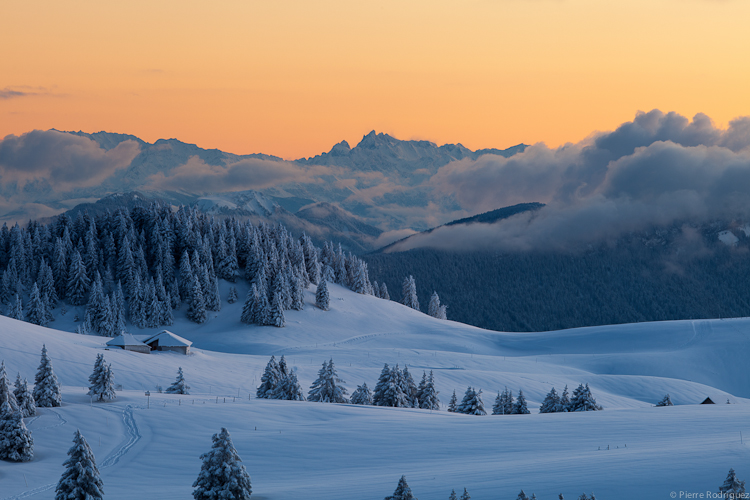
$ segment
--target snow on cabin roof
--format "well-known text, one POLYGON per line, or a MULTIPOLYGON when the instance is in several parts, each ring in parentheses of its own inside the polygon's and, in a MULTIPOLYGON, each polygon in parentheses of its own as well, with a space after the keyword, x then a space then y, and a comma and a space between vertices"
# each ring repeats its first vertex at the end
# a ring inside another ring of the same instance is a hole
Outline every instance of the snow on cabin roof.
POLYGON ((120 347, 141 345, 145 345, 144 343, 137 339, 130 333, 124 333, 120 335, 107 342, 106 345, 120 347))
POLYGON ((159 346, 164 347, 192 346, 192 342, 177 335, 169 331, 165 330, 143 340, 144 343, 149 344, 157 341, 159 346))

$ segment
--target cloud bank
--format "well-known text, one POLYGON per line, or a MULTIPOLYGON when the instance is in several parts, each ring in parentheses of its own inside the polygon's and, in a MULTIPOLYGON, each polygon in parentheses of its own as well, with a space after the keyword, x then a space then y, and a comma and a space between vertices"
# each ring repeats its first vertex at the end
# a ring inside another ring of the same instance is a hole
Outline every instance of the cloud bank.
POLYGON ((554 149, 539 143, 510 158, 487 155, 475 161, 454 162, 441 168, 429 181, 436 191, 446 196, 454 196, 463 207, 475 214, 522 202, 540 201, 549 204, 534 214, 522 214, 494 224, 443 227, 429 234, 416 236, 394 247, 394 252, 424 246, 446 249, 497 248, 524 250, 539 248, 570 248, 609 239, 656 225, 666 225, 685 220, 700 222, 717 219, 750 218, 750 117, 736 119, 724 130, 716 128, 707 116, 699 114, 691 120, 677 114, 656 110, 646 113, 638 113, 634 120, 623 124, 613 132, 598 134, 584 141, 554 149))

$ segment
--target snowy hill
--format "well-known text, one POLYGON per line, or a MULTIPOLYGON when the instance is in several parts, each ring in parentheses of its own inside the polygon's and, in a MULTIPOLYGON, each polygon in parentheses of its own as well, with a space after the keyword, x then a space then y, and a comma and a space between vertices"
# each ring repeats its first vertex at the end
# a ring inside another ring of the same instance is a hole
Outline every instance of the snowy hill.
MULTIPOLYGON (((307 291, 304 311, 288 311, 285 329, 240 324, 241 302, 226 305, 201 326, 187 321, 180 310, 170 330, 194 342, 191 356, 160 352, 146 355, 105 348, 107 338, 77 335, 0 317, 0 354, 10 373, 33 378, 42 344, 46 344, 63 388, 63 408, 41 409, 39 417, 26 420, 35 438, 36 458, 28 464, 0 463, 0 499, 51 498, 74 430, 80 427, 91 444, 101 468, 107 498, 188 498, 200 465, 198 455, 210 449, 210 436, 226 425, 253 480, 253 499, 380 499, 392 492, 402 473, 421 500, 448 498, 449 490, 467 487, 473 499, 515 498, 521 488, 540 499, 555 498, 561 491, 568 499, 593 490, 599 499, 666 498, 671 491, 715 492, 732 466, 741 478, 748 478, 747 450, 738 433, 749 435, 750 393, 745 366, 750 319, 648 323, 528 334, 493 332, 430 317, 396 303, 330 285, 331 311, 314 308, 314 287, 307 291), (454 389, 460 397, 468 384, 482 389, 486 407, 490 407, 497 391, 506 387, 526 394, 532 414, 482 417, 421 410, 249 399, 271 354, 284 355, 306 391, 323 361, 332 357, 350 392, 365 380, 372 388, 384 363, 406 365, 416 378, 432 369, 443 406, 454 389), (551 386, 572 388, 586 382, 605 411, 580 414, 536 414, 539 403, 551 386), (115 402, 90 404, 85 387, 97 353, 104 353, 122 387, 115 402), (171 383, 180 366, 192 388, 190 396, 158 394, 156 388, 171 383), (652 405, 668 392, 677 407, 653 409, 652 405), (708 395, 720 405, 696 405, 708 395), (151 390, 150 408, 146 408, 145 390, 151 390)), ((73 310, 51 324, 63 330, 73 329, 73 310)), ((229 284, 222 282, 224 297, 229 284)))

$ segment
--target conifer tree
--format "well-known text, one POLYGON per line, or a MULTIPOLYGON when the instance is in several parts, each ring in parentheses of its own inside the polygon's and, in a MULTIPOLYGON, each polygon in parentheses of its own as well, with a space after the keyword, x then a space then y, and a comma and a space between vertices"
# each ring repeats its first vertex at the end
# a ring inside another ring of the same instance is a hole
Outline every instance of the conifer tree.
POLYGON ((194 489, 193 494, 194 500, 249 500, 252 492, 251 481, 239 455, 233 445, 230 435, 226 428, 222 428, 220 432, 212 436, 212 450, 199 456, 203 462, 197 479, 193 484, 194 489))
POLYGON ((285 318, 282 305, 282 300, 281 293, 275 293, 272 302, 269 314, 268 324, 280 328, 285 326, 285 318))
POLYGON ((305 398, 295 372, 290 370, 287 373, 283 374, 277 386, 273 392, 272 398, 275 399, 297 401, 304 401, 305 398))
POLYGON ((387 286, 385 282, 382 282, 380 286, 380 298, 384 299, 385 300, 390 300, 390 296, 388 292, 387 286))
POLYGON ((28 310, 27 311, 27 321, 33 324, 41 326, 47 326, 48 322, 48 312, 45 304, 42 300, 42 298, 36 282, 33 285, 30 297, 28 310))
POLYGON ((423 409, 434 410, 440 410, 440 402, 437 396, 439 392, 435 390, 433 373, 432 369, 428 377, 427 376, 425 385, 420 394, 419 403, 419 407, 423 409))
POLYGON ((574 390, 573 396, 571 399, 568 411, 574 412, 583 411, 593 411, 602 410, 602 407, 597 404, 589 389, 588 384, 584 385, 580 383, 579 387, 574 390))
POLYGON ((458 498, 454 490, 453 489, 449 497, 449 500, 458 500, 458 498))
POLYGON ((78 250, 74 250, 70 265, 70 269, 66 295, 68 300, 72 305, 77 306, 83 305, 86 301, 86 295, 89 289, 90 284, 90 280, 87 275, 85 266, 78 250))
POLYGON ((103 500, 103 485, 93 452, 80 431, 78 429, 74 435, 73 445, 67 453, 69 457, 63 464, 66 468, 57 484, 55 500, 103 500))
POLYGON ((503 415, 505 412, 505 406, 503 396, 498 392, 493 405, 492 410, 492 415, 503 415))
POLYGON ((227 301, 230 304, 237 302, 238 298, 238 294, 237 290, 235 286, 230 286, 227 301))
POLYGON ((471 498, 466 488, 464 488, 464 490, 460 498, 460 500, 470 500, 471 498))
POLYGON ((21 321, 24 321, 24 316, 22 299, 17 292, 15 295, 15 300, 13 304, 9 309, 8 313, 8 317, 21 321))
POLYGON ((93 372, 89 377, 90 386, 87 394, 97 401, 108 401, 116 398, 114 386, 114 377, 110 365, 106 364, 103 354, 97 354, 97 358, 95 364, 93 372))
POLYGON ((373 405, 373 398, 372 394, 366 383, 361 384, 352 394, 351 399, 351 404, 364 405, 373 405))
POLYGON ((409 371, 407 365, 405 365, 400 378, 402 391, 406 398, 409 406, 415 408, 420 408, 419 404, 418 389, 409 371))
POLYGON ((36 404, 27 382, 25 378, 21 379, 20 372, 17 376, 15 383, 14 395, 18 404, 19 410, 24 418, 36 415, 36 404))
POLYGON ((669 394, 666 394, 663 399, 659 401, 656 405, 658 407, 671 406, 675 406, 672 402, 669 394))
POLYGON ((316 306, 321 309, 326 311, 329 310, 330 301, 328 289, 326 280, 324 279, 319 282, 317 287, 316 296, 316 306))
POLYGON ((737 479, 736 474, 733 468, 730 468, 728 475, 723 484, 719 489, 721 496, 720 498, 726 499, 737 500, 747 498, 747 495, 745 489, 745 481, 741 481, 737 479))
POLYGON ((308 395, 308 400, 311 401, 337 403, 348 403, 347 392, 345 388, 342 384, 346 383, 338 377, 332 358, 329 362, 323 362, 323 367, 319 370, 317 379, 310 388, 308 395))
POLYGON ((273 355, 266 366, 263 374, 261 378, 261 383, 256 392, 256 398, 263 398, 267 399, 271 397, 273 393, 280 381, 281 376, 278 364, 275 359, 273 355))
POLYGON ((566 384, 560 398, 560 402, 557 411, 560 412, 566 412, 570 411, 570 402, 568 388, 566 384))
POLYGON ((0 364, 0 406, 4 405, 7 402, 12 412, 16 412, 19 411, 19 405, 14 393, 11 388, 11 385, 5 367, 4 360, 0 364))
POLYGON ((255 317, 254 313, 256 309, 256 302, 258 294, 257 289, 255 284, 252 284, 250 290, 249 290, 244 303, 241 316, 241 322, 247 324, 258 323, 255 317))
POLYGON ((550 413, 557 412, 560 405, 560 397, 557 393, 554 387, 550 391, 545 397, 541 406, 540 407, 540 413, 550 413))
POLYGON ((440 300, 438 295, 436 291, 434 291, 431 297, 428 307, 428 315, 436 318, 440 318, 440 300))
POLYGON ((521 490, 516 500, 530 500, 523 490, 521 490))
POLYGON ((402 476, 398 483, 397 487, 393 495, 385 497, 385 500, 418 500, 413 495, 413 494, 405 479, 405 476, 402 476))
POLYGON ((18 462, 25 462, 33 459, 33 438, 24 423, 22 413, 17 409, 13 410, 7 400, 0 404, 0 460, 8 460, 18 462))
POLYGON ((57 407, 61 406, 61 388, 53 369, 51 361, 47 354, 47 350, 45 345, 43 345, 40 364, 35 377, 35 384, 33 392, 33 397, 38 407, 57 407))
POLYGON ((402 286, 402 304, 406 305, 406 306, 419 311, 419 302, 417 297, 416 286, 415 281, 412 275, 410 275, 404 279, 402 286))
POLYGON ((407 393, 407 385, 406 385, 403 372, 399 369, 398 364, 391 369, 387 387, 384 396, 384 400, 382 406, 401 407, 411 407, 412 405, 411 401, 407 393))
POLYGON ((192 288, 191 290, 189 307, 187 313, 187 317, 192 321, 199 324, 203 323, 208 319, 206 305, 202 289, 199 280, 193 277, 192 284, 192 288))
POLYGON ((171 394, 188 395, 190 388, 185 381, 183 371, 181 367, 179 367, 177 376, 175 381, 167 388, 165 392, 171 394))
POLYGON ((391 382, 391 370, 386 362, 385 363, 373 392, 373 404, 377 406, 391 406, 386 400, 386 393, 391 382))
POLYGON ((518 396, 513 408, 513 414, 531 414, 527 407, 527 403, 522 390, 519 390, 518 396))
POLYGON ((458 403, 456 394, 455 390, 454 390, 450 399, 447 412, 458 412, 458 403))
POLYGON ((481 396, 482 391, 476 392, 472 387, 468 387, 463 399, 457 410, 458 412, 473 415, 486 415, 486 411, 481 396))

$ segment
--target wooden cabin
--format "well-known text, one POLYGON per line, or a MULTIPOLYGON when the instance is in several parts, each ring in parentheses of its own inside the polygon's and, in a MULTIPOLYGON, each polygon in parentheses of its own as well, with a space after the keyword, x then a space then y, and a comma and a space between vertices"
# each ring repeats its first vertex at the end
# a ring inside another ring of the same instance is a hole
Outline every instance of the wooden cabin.
POLYGON ((123 332, 122 334, 107 342, 106 345, 112 347, 118 347, 125 350, 142 353, 148 353, 151 351, 151 347, 137 339, 130 333, 123 332))
POLYGON ((186 355, 190 353, 190 348, 192 342, 166 330, 164 330, 143 340, 151 349, 159 351, 168 351, 181 353, 186 355))

